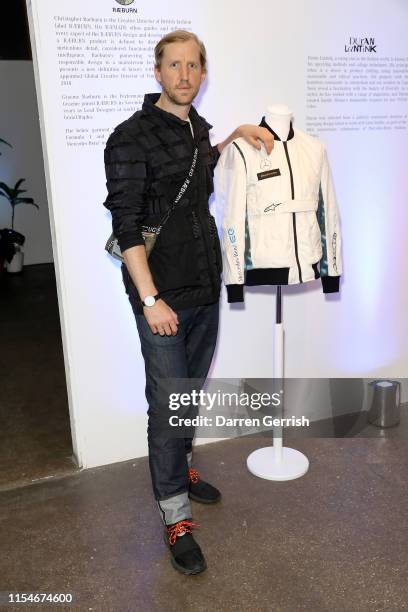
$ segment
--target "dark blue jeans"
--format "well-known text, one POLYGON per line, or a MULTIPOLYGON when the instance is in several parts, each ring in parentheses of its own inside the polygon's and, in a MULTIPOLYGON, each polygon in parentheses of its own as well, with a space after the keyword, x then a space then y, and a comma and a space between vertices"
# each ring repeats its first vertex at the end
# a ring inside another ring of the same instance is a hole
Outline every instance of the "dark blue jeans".
MULTIPOLYGON (((191 516, 191 510, 187 499, 189 456, 191 456, 193 438, 179 438, 170 436, 163 436, 162 421, 160 417, 165 410, 168 415, 168 397, 163 391, 160 380, 173 378, 184 379, 200 379, 204 382, 209 370, 217 339, 219 315, 219 303, 184 309, 177 312, 179 323, 177 336, 161 336, 151 332, 144 315, 135 314, 145 364, 146 380, 146 396, 148 403, 148 433, 149 463, 155 500, 167 500, 167 503, 159 504, 164 522, 169 524, 191 516)), ((190 388, 184 390, 189 393, 190 388)))

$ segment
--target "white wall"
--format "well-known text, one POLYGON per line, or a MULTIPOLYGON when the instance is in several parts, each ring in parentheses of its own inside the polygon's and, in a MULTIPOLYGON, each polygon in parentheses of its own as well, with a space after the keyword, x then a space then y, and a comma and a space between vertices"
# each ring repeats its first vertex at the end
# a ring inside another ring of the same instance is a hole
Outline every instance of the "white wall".
MULTIPOLYGON (((56 262, 72 426, 78 460, 85 468, 147 454, 143 366, 134 319, 122 285, 119 267, 102 249, 110 230, 110 216, 101 205, 106 196, 103 162, 103 141, 91 147, 71 147, 65 143, 65 129, 102 127, 110 129, 133 112, 114 106, 112 112, 94 114, 88 121, 64 119, 62 95, 140 93, 157 90, 153 78, 74 81, 69 87, 60 83, 54 26, 54 16, 112 18, 114 3, 109 0, 59 0, 32 0, 33 16, 30 34, 35 35, 38 60, 37 87, 41 95, 42 138, 46 149, 47 186, 51 208, 53 245, 56 262), (84 240, 78 241, 78 216, 84 240)), ((406 201, 407 185, 404 176, 406 132, 322 134, 329 153, 341 213, 344 241, 344 280, 339 296, 324 297, 318 283, 284 289, 284 319, 286 327, 286 375, 302 377, 404 377, 408 370, 407 316, 408 294, 406 283, 408 254, 406 201)), ((176 0, 170 5, 139 0, 136 14, 126 17, 126 24, 137 24, 137 18, 186 18, 206 42, 210 58, 208 83, 197 101, 198 110, 214 125, 213 142, 220 141, 239 123, 258 123, 268 103, 283 102, 293 108, 297 128, 305 125, 306 55, 340 54, 348 35, 377 37, 382 55, 408 55, 406 31, 408 10, 397 0, 373 8, 371 2, 346 0, 341 4, 313 0, 304 5, 298 2, 259 2, 253 12, 247 3, 211 1, 196 6, 176 0)), ((223 294, 220 338, 212 371, 212 377, 270 377, 274 310, 273 289, 258 288, 246 291, 245 307, 229 307, 223 294)))
MULTIPOLYGON (((25 257, 24 261, 25 265, 49 262, 53 261, 49 220, 40 131, 32 61, 0 61, 0 79, 2 92, 0 98, 0 137, 10 143, 13 148, 1 144, 0 171, 0 180, 12 187, 21 178, 27 179, 20 187, 28 190, 25 196, 32 197, 39 206, 39 210, 30 205, 18 205, 15 210, 14 228, 26 236, 24 248, 25 257)), ((4 198, 0 198, 0 228, 11 227, 11 207, 4 198)))

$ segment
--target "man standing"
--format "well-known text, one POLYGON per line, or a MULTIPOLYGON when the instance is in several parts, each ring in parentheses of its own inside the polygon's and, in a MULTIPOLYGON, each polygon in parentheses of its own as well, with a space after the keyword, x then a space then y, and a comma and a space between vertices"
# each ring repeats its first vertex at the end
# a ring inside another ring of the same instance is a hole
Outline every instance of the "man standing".
POLYGON ((209 125, 191 105, 206 75, 206 52, 203 43, 192 33, 180 29, 165 36, 155 47, 155 75, 162 88, 162 94, 146 94, 142 109, 118 126, 108 139, 105 151, 105 162, 108 196, 104 204, 111 212, 113 229, 124 257, 122 268, 123 281, 136 319, 146 371, 146 396, 148 403, 148 429, 149 463, 154 493, 165 528, 166 542, 170 549, 172 565, 184 574, 197 574, 206 568, 205 559, 191 532, 193 527, 190 499, 203 503, 216 503, 222 496, 217 489, 204 481, 192 467, 192 438, 179 438, 160 435, 160 417, 168 408, 160 388, 160 379, 206 379, 217 339, 221 265, 220 245, 214 218, 209 214, 208 199, 213 190, 213 169, 223 148, 236 137, 241 136, 259 149, 261 139, 270 153, 274 140, 267 129, 255 126, 241 126, 224 142, 212 148, 209 141, 209 125), (170 215, 147 261, 141 227, 157 226, 191 171, 194 153, 197 148, 198 154, 194 172, 187 190, 170 215))

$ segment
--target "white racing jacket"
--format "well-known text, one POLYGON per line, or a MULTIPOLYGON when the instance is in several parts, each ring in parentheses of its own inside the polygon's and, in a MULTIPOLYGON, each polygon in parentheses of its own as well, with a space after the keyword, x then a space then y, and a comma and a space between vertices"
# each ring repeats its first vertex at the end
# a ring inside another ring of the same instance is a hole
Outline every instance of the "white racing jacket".
POLYGON ((281 141, 263 119, 261 124, 272 132, 275 138, 274 148, 269 157, 263 147, 258 151, 240 137, 224 148, 215 170, 215 189, 216 203, 222 213, 222 244, 224 276, 229 302, 243 301, 243 285, 281 285, 303 283, 321 277, 324 293, 337 292, 342 271, 340 230, 338 212, 327 155, 323 144, 315 138, 291 126, 287 141, 281 141))

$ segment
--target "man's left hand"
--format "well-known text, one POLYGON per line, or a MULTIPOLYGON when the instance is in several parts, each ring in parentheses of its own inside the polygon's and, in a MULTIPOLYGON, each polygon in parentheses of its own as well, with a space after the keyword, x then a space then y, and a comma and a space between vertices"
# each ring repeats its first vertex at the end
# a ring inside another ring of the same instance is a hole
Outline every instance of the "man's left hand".
POLYGON ((239 136, 244 138, 248 143, 254 147, 259 150, 261 147, 261 142, 263 143, 269 156, 273 148, 274 144, 274 138, 270 131, 263 127, 258 126, 249 124, 245 124, 238 127, 236 131, 239 136))

